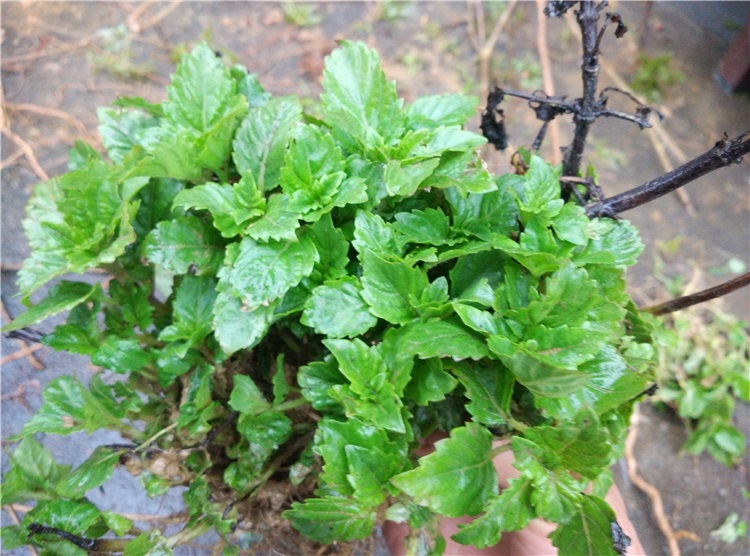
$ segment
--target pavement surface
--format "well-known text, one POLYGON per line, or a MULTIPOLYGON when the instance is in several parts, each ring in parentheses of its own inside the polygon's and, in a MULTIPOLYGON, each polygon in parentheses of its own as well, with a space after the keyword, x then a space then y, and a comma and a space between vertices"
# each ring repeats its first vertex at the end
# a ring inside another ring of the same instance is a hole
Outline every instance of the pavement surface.
MULTIPOLYGON (((23 310, 16 295, 15 274, 29 251, 20 224, 28 196, 43 174, 54 175, 66 171, 67 151, 78 138, 98 146, 95 107, 108 105, 119 96, 138 96, 160 102, 176 59, 196 41, 206 40, 229 60, 245 64, 271 93, 318 96, 324 57, 342 37, 363 40, 380 51, 387 76, 397 81, 400 94, 408 101, 424 94, 462 92, 482 96, 476 52, 467 22, 473 8, 463 2, 350 2, 299 4, 220 2, 133 3, 123 2, 2 2, 2 85, 6 128, 2 143, 2 303, 11 317, 23 310)), ((634 76, 638 51, 654 56, 670 52, 672 69, 683 72, 685 81, 667 88, 655 104, 667 117, 654 143, 649 132, 615 119, 596 123, 585 158, 597 168, 606 196, 623 191, 664 173, 665 163, 674 166, 707 150, 726 132, 732 137, 750 128, 748 96, 726 96, 714 80, 714 71, 724 50, 750 10, 749 2, 673 2, 665 3, 613 2, 632 30, 619 44, 609 34, 604 40, 603 85, 615 85, 634 76)), ((686 187, 687 197, 671 195, 625 214, 642 232, 647 249, 629 277, 631 293, 641 306, 669 298, 665 284, 686 285, 696 291, 732 277, 731 269, 750 260, 750 182, 747 162, 718 171, 686 187)), ((643 403, 635 452, 641 474, 662 492, 666 515, 675 529, 689 531, 679 542, 683 555, 748 554, 748 539, 729 545, 708 536, 732 511, 750 517, 741 489, 750 487, 750 457, 731 470, 706 457, 693 458, 679 453, 687 434, 677 418, 643 403)), ((2 441, 17 432, 41 404, 41 388, 59 374, 73 374, 86 381, 95 371, 85 359, 40 348, 33 353, 40 370, 29 357, 6 360, 23 348, 14 340, 2 338, 2 441)), ((543 87, 536 41, 538 31, 535 3, 520 2, 497 41, 490 62, 490 83, 528 92, 543 87)), ((141 494, 138 481, 119 469, 111 481, 90 495, 92 501, 115 512, 167 515, 181 509, 181 490, 176 489, 154 502, 141 494)), ((547 41, 556 94, 580 96, 580 45, 565 20, 547 20, 547 41)), ((656 527, 648 498, 629 483, 622 464, 614 472, 648 554, 669 554, 666 542, 656 527)), ((62 463, 80 464, 98 444, 117 442, 117 434, 74 434, 66 437, 46 436, 41 440, 62 463)), ((521 100, 506 103, 507 124, 514 147, 531 144, 539 125, 521 100)), ((750 293, 745 289, 725 298, 723 306, 746 320, 750 315, 750 293)), ((486 152, 486 161, 495 172, 509 171, 509 153, 486 152)), ((211 538, 201 538, 177 554, 210 554, 211 538)), ((489 33, 505 3, 485 5, 485 34, 489 33)), ((750 413, 744 405, 738 412, 738 426, 750 435, 750 413)), ((612 106, 630 112, 633 106, 612 94, 612 106)), ((569 122, 561 122, 561 145, 571 138, 569 122)), ((2 525, 12 523, 10 514, 2 512, 2 525)), ((547 143, 541 153, 548 158, 554 155, 547 143)))

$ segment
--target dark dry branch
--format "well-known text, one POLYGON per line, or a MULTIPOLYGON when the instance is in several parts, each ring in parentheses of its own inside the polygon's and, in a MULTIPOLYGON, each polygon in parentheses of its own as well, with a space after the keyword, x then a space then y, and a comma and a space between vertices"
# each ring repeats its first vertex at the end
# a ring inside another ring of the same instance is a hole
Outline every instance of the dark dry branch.
POLYGON ((637 207, 669 193, 706 174, 731 164, 740 162, 742 156, 750 152, 750 130, 730 140, 723 139, 715 144, 713 148, 672 171, 630 190, 594 204, 587 207, 587 212, 591 217, 612 216, 637 207))
POLYGON ((643 310, 648 312, 657 316, 666 314, 726 295, 734 291, 750 284, 750 272, 721 284, 694 294, 680 297, 655 306, 648 307, 643 310))

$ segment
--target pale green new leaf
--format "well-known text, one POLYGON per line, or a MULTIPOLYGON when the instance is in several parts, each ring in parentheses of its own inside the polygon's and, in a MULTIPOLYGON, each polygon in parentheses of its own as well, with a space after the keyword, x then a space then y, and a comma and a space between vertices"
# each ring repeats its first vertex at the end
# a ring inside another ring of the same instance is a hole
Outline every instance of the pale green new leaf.
POLYGON ((268 199, 266 206, 265 213, 258 219, 248 225, 245 231, 248 236, 258 241, 281 240, 292 241, 296 240, 295 230, 300 226, 299 221, 300 215, 287 209, 289 201, 288 196, 281 194, 273 194, 268 199))
POLYGON ((323 92, 321 99, 325 119, 327 123, 351 136, 366 148, 373 149, 388 143, 402 134, 403 130, 404 116, 394 83, 388 82, 380 66, 380 60, 376 52, 366 47, 363 43, 344 41, 341 46, 327 57, 323 74, 323 92))
POLYGON ((478 363, 463 362, 459 364, 451 365, 451 371, 465 388, 466 396, 471 401, 465 407, 476 421, 491 426, 505 425, 510 414, 510 405, 516 378, 506 368, 497 362, 493 365, 482 365, 478 363))
POLYGON ((260 191, 270 191, 278 185, 280 172, 292 130, 301 119, 302 110, 298 99, 291 97, 282 97, 268 102, 249 111, 237 132, 233 144, 233 160, 240 174, 251 174, 260 191))
POLYGON ((133 147, 140 144, 139 134, 144 129, 158 125, 157 119, 142 112, 127 110, 118 110, 107 108, 99 108, 97 112, 99 123, 98 130, 109 157, 113 162, 118 163, 131 151, 133 147))
POLYGON ((182 340, 187 342, 191 345, 198 345, 212 330, 212 317, 214 305, 217 296, 215 279, 210 276, 200 276, 186 275, 176 289, 173 304, 173 324, 165 327, 159 335, 159 339, 170 342, 182 340))
POLYGON ((492 463, 492 433, 477 423, 469 423, 465 426, 453 429, 450 438, 441 440, 435 443, 435 452, 419 459, 419 468, 397 475, 390 482, 413 498, 415 502, 447 517, 456 517, 479 514, 487 502, 493 498, 498 492, 497 474, 492 463))
POLYGON ((237 85, 229 70, 205 43, 199 43, 191 53, 183 58, 172 78, 171 85, 167 87, 168 100, 162 104, 165 115, 169 121, 197 137, 206 132, 235 107, 237 98, 237 85))
POLYGON ((3 479, 2 498, 3 504, 24 503, 31 500, 50 500, 56 498, 55 486, 61 478, 67 474, 70 466, 57 464, 51 452, 32 437, 25 437, 10 456, 10 469, 5 472, 3 479))
POLYGON ((260 306, 252 311, 244 309, 242 301, 228 292, 219 292, 214 303, 213 318, 213 326, 216 338, 225 354, 229 355, 241 349, 252 348, 260 342, 267 332, 272 322, 275 303, 268 306, 260 306))
POLYGON ((433 95, 420 97, 406 107, 407 125, 413 129, 424 127, 435 128, 442 126, 462 125, 474 115, 478 102, 478 98, 459 94, 445 94, 441 95, 433 95))

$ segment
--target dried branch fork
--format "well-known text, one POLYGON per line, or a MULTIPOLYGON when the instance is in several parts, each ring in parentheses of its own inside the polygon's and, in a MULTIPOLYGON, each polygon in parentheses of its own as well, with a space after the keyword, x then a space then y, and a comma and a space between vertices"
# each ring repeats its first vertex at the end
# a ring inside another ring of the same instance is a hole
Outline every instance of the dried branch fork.
POLYGON ((750 130, 730 140, 725 137, 715 144, 713 148, 672 171, 630 190, 587 206, 587 213, 591 216, 614 216, 620 213, 637 207, 653 200, 679 188, 696 179, 718 169, 740 161, 742 156, 750 152, 750 130))

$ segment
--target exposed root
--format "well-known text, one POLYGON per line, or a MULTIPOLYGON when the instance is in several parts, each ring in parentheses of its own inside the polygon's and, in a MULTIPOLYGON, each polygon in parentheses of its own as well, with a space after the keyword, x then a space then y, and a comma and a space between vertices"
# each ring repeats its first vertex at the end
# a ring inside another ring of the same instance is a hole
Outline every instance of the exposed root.
POLYGON ((634 454, 634 448, 637 436, 637 431, 640 418, 640 413, 638 405, 636 405, 632 414, 630 430, 626 440, 624 454, 627 466, 629 478, 634 485, 650 497, 652 504, 652 511, 658 526, 668 543, 671 556, 679 556, 681 554, 677 537, 665 513, 663 502, 660 491, 638 474, 637 461, 634 454))
POLYGON ((22 151, 35 175, 41 180, 46 181, 50 179, 48 175, 40 165, 32 147, 23 139, 11 131, 4 121, 0 131, 0 132, 19 147, 22 151))

